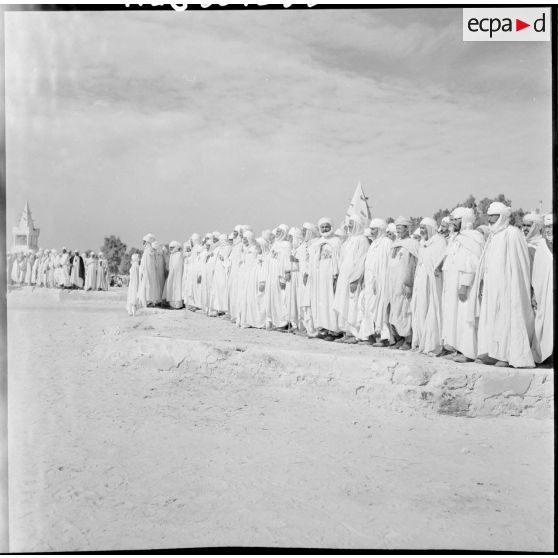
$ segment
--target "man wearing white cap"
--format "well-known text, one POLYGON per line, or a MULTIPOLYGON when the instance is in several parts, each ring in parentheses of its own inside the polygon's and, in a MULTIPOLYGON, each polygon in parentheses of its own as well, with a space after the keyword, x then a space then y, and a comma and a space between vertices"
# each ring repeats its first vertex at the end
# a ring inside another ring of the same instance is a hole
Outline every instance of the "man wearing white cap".
POLYGON ((437 233, 437 224, 434 219, 427 217, 422 219, 419 226, 422 242, 419 252, 411 302, 412 328, 412 348, 423 353, 438 354, 442 349, 442 313, 441 306, 442 284, 442 277, 436 270, 446 250, 446 239, 441 235, 437 233))
POLYGON ((160 303, 161 299, 163 286, 161 283, 161 277, 158 266, 156 250, 152 245, 157 242, 155 237, 150 233, 143 237, 143 242, 144 250, 141 258, 140 269, 140 282, 138 294, 138 298, 143 307, 152 306, 160 303))
POLYGON ((303 234, 301 229, 297 227, 291 227, 288 232, 287 240, 290 244, 291 248, 288 267, 285 274, 287 284, 285 289, 287 302, 289 311, 289 328, 292 328, 293 333, 299 333, 299 298, 300 294, 299 289, 299 283, 300 263, 297 254, 303 243, 303 234))
POLYGON ((419 248, 419 243, 410 236, 411 220, 405 217, 398 217, 395 222, 398 237, 393 246, 388 265, 389 321, 395 343, 392 348, 396 349, 407 350, 411 349, 412 322, 411 317, 411 300, 416 266, 419 248))
POLYGON ((442 297, 442 336, 443 349, 439 356, 462 363, 469 362, 475 359, 477 355, 477 339, 476 324, 468 319, 475 302, 475 297, 471 293, 484 243, 484 238, 481 232, 473 229, 475 214, 473 208, 457 207, 451 213, 451 224, 454 234, 453 239, 448 243, 446 251, 440 262, 443 280, 442 297))
POLYGON ((534 364, 531 348, 534 332, 534 316, 531 300, 529 251, 523 233, 516 227, 510 225, 511 208, 500 202, 493 202, 487 210, 490 232, 481 257, 473 291, 475 302, 473 317, 478 318, 478 362, 504 367, 509 366, 532 368, 534 364))
POLYGON ((531 257, 531 273, 532 303, 535 314, 534 335, 532 345, 533 358, 536 363, 543 363, 553 352, 553 256, 546 240, 542 235, 544 223, 542 214, 532 212, 523 216, 523 228, 531 257))
POLYGON ((339 336, 338 315, 333 308, 336 284, 339 271, 339 265, 341 241, 339 237, 333 234, 333 223, 330 218, 324 217, 317 222, 320 237, 313 245, 310 253, 311 285, 312 292, 311 303, 314 326, 318 331, 317 337, 328 341, 332 341, 339 336))
POLYGON ((163 299, 166 300, 171 309, 179 309, 183 307, 182 281, 183 279, 184 265, 183 256, 180 244, 174 240, 168 245, 170 250, 168 267, 169 271, 163 290, 163 299))
POLYGON ((348 237, 342 248, 339 272, 333 304, 333 308, 338 314, 338 326, 345 334, 342 338, 335 341, 353 344, 358 342, 357 337, 359 330, 359 310, 358 303, 362 285, 365 259, 369 246, 368 239, 363 235, 364 226, 363 217, 356 212, 348 216, 348 237))
POLYGON ((202 255, 204 251, 201 242, 201 236, 197 233, 193 233, 190 239, 191 249, 191 253, 189 261, 189 277, 188 281, 189 285, 188 298, 188 309, 192 311, 197 311, 202 308, 201 297, 201 282, 202 260, 202 255))
POLYGON ((392 338, 389 327, 388 308, 389 302, 387 280, 387 269, 391 254, 393 242, 387 235, 387 224, 383 219, 375 218, 370 221, 370 235, 372 242, 367 251, 364 268, 364 284, 360 303, 362 314, 358 338, 363 342, 372 342, 375 347, 387 346, 392 338), (374 340, 370 340, 371 336, 374 336, 374 340))

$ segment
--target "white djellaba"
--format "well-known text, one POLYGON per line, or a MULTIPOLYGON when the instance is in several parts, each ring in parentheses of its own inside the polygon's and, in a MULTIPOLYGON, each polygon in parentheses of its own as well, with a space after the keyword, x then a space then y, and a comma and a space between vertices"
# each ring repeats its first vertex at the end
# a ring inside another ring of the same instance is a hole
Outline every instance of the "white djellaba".
POLYGON ((202 260, 205 258, 205 251, 201 243, 200 234, 194 233, 191 238, 191 242, 192 246, 190 260, 190 275, 189 284, 188 303, 192 308, 198 310, 202 308, 201 283, 202 260))
POLYGON ((233 245, 228 260, 228 267, 229 265, 227 292, 228 300, 228 310, 231 320, 236 322, 239 316, 238 297, 239 277, 240 265, 242 257, 243 245, 241 233, 242 225, 237 225, 234 227, 233 238, 233 245))
POLYGON ((218 314, 225 314, 228 310, 228 260, 231 249, 227 239, 227 235, 222 234, 218 236, 219 241, 214 250, 214 271, 211 288, 211 294, 210 307, 212 311, 218 314))
POLYGON ((179 242, 174 240, 169 243, 170 252, 168 265, 169 271, 164 287, 162 298, 168 303, 171 308, 178 309, 183 308, 182 284, 184 267, 183 256, 179 242))
POLYGON ((338 313, 332 308, 335 295, 334 287, 339 271, 341 239, 333 234, 333 222, 329 217, 319 219, 318 226, 320 237, 311 248, 310 254, 311 302, 312 316, 315 328, 324 331, 319 332, 319 336, 330 341, 334 339, 331 334, 336 334, 340 331, 338 324, 338 313))
POLYGON ((411 301, 412 333, 412 348, 423 353, 439 354, 442 350, 442 311, 441 307, 442 285, 442 274, 436 271, 440 261, 444 255, 446 248, 446 239, 437 232, 437 222, 433 219, 428 217, 421 220, 419 229, 421 234, 422 240, 419 251, 411 301))
POLYGON ((531 304, 530 267, 528 247, 523 233, 516 227, 510 225, 511 208, 499 202, 492 202, 487 211, 490 223, 490 233, 481 256, 478 272, 472 290, 475 301, 475 305, 470 320, 478 319, 478 360, 486 364, 488 356, 496 366, 534 367, 531 345, 534 333, 534 312, 531 304))
POLYGON ((356 337, 359 330, 359 310, 358 303, 361 290, 365 259, 369 246, 368 240, 363 233, 365 225, 362 215, 354 214, 348 217, 348 236, 342 247, 337 284, 332 308, 338 313, 338 325, 341 331, 345 331, 345 336, 340 342, 357 342, 356 337))
POLYGON ((387 280, 387 269, 394 241, 387 234, 387 224, 383 219, 375 218, 370 221, 371 234, 375 235, 368 249, 365 260, 364 285, 361 295, 361 323, 358 338, 365 341, 372 335, 377 337, 376 346, 384 346, 393 340, 389 326, 388 307, 389 302, 387 280))
POLYGON ((303 245, 303 234, 301 229, 297 227, 291 227, 288 232, 287 239, 291 246, 288 265, 286 272, 286 282, 285 295, 287 302, 289 315, 288 319, 289 325, 294 331, 298 331, 299 327, 299 303, 298 299, 300 295, 299 290, 299 280, 300 266, 298 258, 296 256, 297 250, 303 245))
POLYGON ((534 334, 532 344, 532 351, 535 363, 543 363, 553 352, 553 255, 546 240, 542 235, 543 226, 547 227, 552 225, 552 214, 544 216, 534 213, 523 216, 523 223, 531 226, 526 237, 530 253, 532 252, 531 283, 532 287, 532 302, 535 313, 534 334))
POLYGON ((267 326, 282 329, 287 327, 289 316, 288 301, 286 295, 286 273, 289 268, 290 262, 291 245, 287 238, 289 227, 283 223, 276 228, 275 239, 271 248, 268 269, 268 274, 266 282, 267 300, 267 307, 266 312, 267 326))
POLYGON ((298 327, 299 331, 305 331, 308 336, 314 337, 316 333, 313 322, 311 306, 311 282, 310 259, 310 254, 319 235, 317 227, 313 224, 307 222, 303 224, 303 241, 300 245, 294 252, 294 256, 298 261, 299 268, 297 292, 298 312, 298 327))
POLYGON ((467 362, 476 358, 477 352, 477 330, 475 321, 469 319, 475 302, 472 290, 485 240, 481 231, 472 229, 475 217, 473 208, 459 207, 452 210, 450 224, 453 230, 445 252, 438 267, 442 270, 442 340, 445 357, 461 362, 467 362))
MULTIPOLYGON (((98 263, 94 252, 90 252, 89 257, 86 261, 85 265, 86 267, 85 290, 95 290, 97 282, 97 273, 98 263)), ((47 273, 47 285, 50 280, 49 274, 51 273, 47 273)), ((52 270, 49 268, 49 272, 52 270)))
POLYGON ((182 286, 182 299, 185 307, 188 308, 189 305, 188 300, 188 295, 190 287, 191 273, 191 245, 190 241, 186 241, 188 242, 183 243, 183 263, 182 286))
POLYGON ((139 299, 140 270, 139 265, 139 255, 135 252, 131 258, 131 266, 129 272, 129 279, 126 308, 129 315, 134 316, 141 303, 139 299))
POLYGON ((242 283, 239 287, 239 316, 237 324, 239 327, 246 328, 250 327, 257 328, 264 328, 266 324, 266 306, 265 283, 261 287, 262 275, 262 248, 260 242, 266 242, 261 239, 257 242, 252 231, 246 231, 243 240, 244 244, 242 269, 243 276, 242 283))
POLYGON ((407 217, 398 217, 395 222, 396 227, 401 227, 398 231, 398 238, 394 241, 388 267, 389 313, 389 322, 396 337, 400 338, 392 347, 410 350, 410 336, 412 331, 411 310, 411 298, 419 247, 419 243, 408 235, 411 222, 407 217))
POLYGON ((140 271, 139 299, 143 307, 160 303, 163 286, 161 283, 161 277, 158 268, 156 249, 153 246, 156 242, 155 236, 150 233, 143 237, 144 249, 141 259, 140 271))

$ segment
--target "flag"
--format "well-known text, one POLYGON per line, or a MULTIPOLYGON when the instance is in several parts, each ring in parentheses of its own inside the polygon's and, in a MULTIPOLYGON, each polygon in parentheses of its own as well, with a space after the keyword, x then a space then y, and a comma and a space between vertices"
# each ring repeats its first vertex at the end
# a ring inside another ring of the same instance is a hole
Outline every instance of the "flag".
POLYGON ((344 220, 344 224, 348 222, 349 218, 355 217, 367 227, 371 218, 371 213, 368 204, 368 200, 363 191, 360 181, 359 180, 344 220))

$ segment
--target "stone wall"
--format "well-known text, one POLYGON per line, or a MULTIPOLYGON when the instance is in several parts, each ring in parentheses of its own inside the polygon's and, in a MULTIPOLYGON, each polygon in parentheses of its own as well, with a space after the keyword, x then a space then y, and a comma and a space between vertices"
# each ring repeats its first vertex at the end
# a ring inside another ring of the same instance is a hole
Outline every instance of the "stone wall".
POLYGON ((507 415, 540 418, 553 418, 553 369, 527 369, 499 368, 476 364, 460 364, 445 360, 387 350, 374 350, 369 357, 311 351, 287 350, 259 345, 239 345, 234 343, 197 341, 145 335, 141 337, 123 340, 113 354, 107 353, 105 348, 99 349, 99 357, 124 359, 126 365, 169 370, 177 368, 185 373, 219 374, 225 383, 235 376, 249 377, 252 382, 278 385, 295 389, 314 385, 317 393, 327 389, 327 396, 338 395, 350 402, 352 398, 364 398, 374 407, 386 407, 400 411, 473 417, 507 415))

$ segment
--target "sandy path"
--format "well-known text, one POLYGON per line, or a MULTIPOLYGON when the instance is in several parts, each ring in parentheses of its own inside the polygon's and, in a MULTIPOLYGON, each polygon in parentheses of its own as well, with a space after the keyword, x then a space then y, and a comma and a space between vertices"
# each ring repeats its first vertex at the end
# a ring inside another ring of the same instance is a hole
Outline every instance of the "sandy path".
POLYGON ((290 388, 180 369, 163 372, 129 364, 125 357, 108 362, 97 356, 138 332, 179 338, 228 340, 322 351, 352 351, 366 355, 367 347, 341 347, 291 336, 234 328, 230 323, 180 311, 148 310, 133 320, 126 315, 118 294, 77 296, 58 301, 55 293, 13 293, 8 296, 10 503, 11 551, 83 550, 182 547, 213 545, 396 548, 459 548, 515 550, 553 550, 553 434, 551 422, 524 418, 475 419, 413 416, 371 408, 355 399, 349 403, 333 391, 305 386, 290 388))

